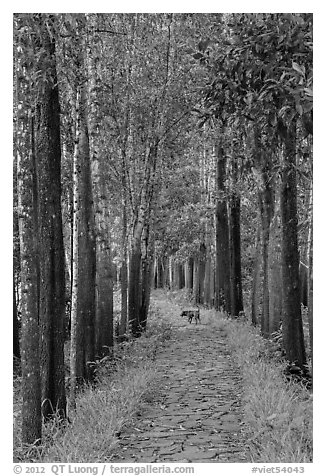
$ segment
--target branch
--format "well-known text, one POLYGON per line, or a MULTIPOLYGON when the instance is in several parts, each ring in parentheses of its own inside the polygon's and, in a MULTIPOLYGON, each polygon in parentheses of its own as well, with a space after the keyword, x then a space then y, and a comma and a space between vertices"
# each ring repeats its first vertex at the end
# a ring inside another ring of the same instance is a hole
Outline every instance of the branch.
POLYGON ((192 112, 192 109, 189 109, 186 111, 168 127, 166 129, 163 134, 162 134, 160 138, 157 139, 157 144, 159 144, 164 138, 170 130, 184 118, 184 117, 192 112))
POLYGON ((108 33, 114 35, 120 35, 127 36, 127 33, 112 31, 114 30, 100 29, 94 29, 93 31, 97 33, 108 33))

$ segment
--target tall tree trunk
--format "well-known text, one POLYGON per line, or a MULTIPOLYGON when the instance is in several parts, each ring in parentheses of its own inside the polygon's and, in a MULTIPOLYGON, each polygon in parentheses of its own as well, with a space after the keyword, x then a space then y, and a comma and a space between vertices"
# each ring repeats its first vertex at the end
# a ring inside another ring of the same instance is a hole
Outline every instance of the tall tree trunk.
POLYGON ((83 342, 83 377, 87 380, 92 380, 94 376, 94 372, 93 363, 95 359, 95 338, 96 306, 95 302, 96 296, 96 248, 94 232, 94 221, 93 194, 90 153, 87 119, 86 92, 82 87, 83 93, 81 119, 80 156, 81 174, 81 193, 80 210, 81 214, 79 240, 79 269, 78 273, 79 277, 78 288, 78 312, 80 316, 82 324, 83 342))
POLYGON ((193 298, 195 303, 198 304, 200 303, 200 289, 199 270, 199 262, 198 258, 195 258, 193 264, 193 298))
POLYGON ((76 404, 76 395, 77 389, 83 376, 83 363, 82 351, 83 347, 82 336, 82 329, 83 324, 80 319, 80 314, 78 313, 79 263, 79 242, 81 203, 80 204, 81 182, 81 169, 79 161, 79 146, 81 131, 80 116, 79 112, 80 104, 80 92, 78 89, 76 100, 76 122, 75 147, 73 157, 73 217, 71 247, 71 297, 70 320, 70 403, 73 409, 76 404))
POLYGON ((144 331, 146 330, 147 320, 150 298, 151 285, 153 270, 154 240, 154 236, 150 230, 150 226, 149 224, 144 228, 143 241, 143 251, 141 263, 141 302, 140 306, 139 319, 141 330, 144 331))
POLYGON ((37 42, 36 47, 39 52, 46 56, 44 67, 48 79, 39 83, 37 90, 37 102, 35 110, 35 149, 38 192, 39 257, 40 261, 40 312, 41 354, 42 408, 43 418, 48 418, 56 412, 62 418, 66 418, 65 374, 64 361, 64 327, 65 305, 65 263, 63 243, 61 208, 61 170, 60 121, 59 98, 56 71, 55 44, 43 22, 39 19, 42 32, 40 40, 41 44, 37 42))
POLYGON ((270 229, 268 256, 268 271, 269 293, 269 324, 268 328, 270 334, 279 330, 282 319, 282 295, 283 291, 282 274, 281 242, 281 229, 279 203, 279 192, 276 198, 276 203, 274 215, 271 222, 270 229))
POLYGON ((261 227, 262 226, 258 225, 257 230, 255 248, 255 255, 253 267, 252 294, 251 292, 251 321, 254 326, 258 325, 259 321, 260 296, 261 270, 261 227))
POLYGON ((17 306, 16 297, 15 280, 13 277, 13 355, 18 359, 20 359, 20 350, 19 331, 19 324, 17 306))
POLYGON ((113 341, 114 337, 113 332, 113 273, 110 247, 107 244, 107 248, 98 249, 96 270, 97 274, 97 282, 96 286, 97 292, 97 297, 96 301, 97 309, 97 353, 99 356, 112 355, 113 351, 113 341))
POLYGON ((210 307, 211 303, 211 277, 212 279, 211 272, 211 256, 209 251, 207 254, 205 265, 205 269, 204 290, 204 299, 203 303, 208 307, 210 307))
POLYGON ((230 252, 231 286, 231 315, 234 317, 238 316, 243 310, 242 282, 241 263, 241 248, 240 225, 240 198, 234 194, 233 195, 230 202, 230 252))
POLYGON ((175 258, 173 261, 173 289, 175 290, 179 290, 180 288, 180 280, 179 267, 179 263, 178 263, 175 258))
MULTIPOLYGON (((299 265, 299 274, 300 294, 300 301, 304 306, 308 306, 308 283, 309 267, 307 263, 300 260, 299 265)), ((309 259, 308 262, 309 264, 309 259)))
POLYGON ((312 230, 313 232, 313 226, 311 222, 311 235, 309 243, 309 269, 308 292, 308 313, 309 331, 310 349, 312 366, 313 364, 313 235, 312 230))
MULTIPOLYGON (((270 333, 269 326, 269 293, 268 256, 270 232, 270 226, 272 214, 271 211, 271 191, 268 185, 260 193, 260 208, 261 212, 262 234, 262 258, 263 280, 263 300, 262 304, 261 327, 261 332, 264 337, 269 337, 270 333)), ((266 176, 264 183, 268 184, 268 179, 266 176)))
POLYGON ((193 289, 193 284, 194 278, 193 280, 194 268, 194 260, 192 256, 190 256, 187 261, 187 275, 186 286, 189 292, 190 290, 190 293, 193 289))
POLYGON ((198 303, 203 304, 204 302, 204 295, 205 288, 204 286, 205 282, 205 278, 206 256, 206 247, 205 243, 201 243, 200 246, 200 253, 198 263, 198 288, 199 286, 198 295, 198 303))
POLYGON ((183 270, 183 265, 182 263, 178 263, 177 269, 178 275, 178 289, 180 289, 184 288, 184 282, 185 282, 183 270))
POLYGON ((164 281, 164 271, 163 258, 161 257, 157 257, 156 263, 157 281, 157 288, 163 288, 165 284, 164 281))
MULTIPOLYGON (((99 148, 99 134, 101 123, 101 119, 99 111, 99 93, 101 86, 98 67, 101 53, 100 47, 101 43, 97 31, 97 15, 87 14, 87 24, 90 34, 86 46, 87 54, 86 58, 88 77, 88 105, 87 124, 89 135, 91 174, 93 205, 92 214, 94 255, 95 259, 94 270, 96 278, 96 304, 96 347, 98 355, 107 355, 113 352, 113 275, 111 253, 111 240, 109 228, 110 215, 109 217, 107 192, 105 183, 106 179, 105 172, 105 162, 99 148)), ((90 340, 89 345, 93 344, 90 340)))
MULTIPOLYGON (((119 330, 119 335, 121 340, 126 334, 127 332, 128 306, 128 266, 127 261, 128 257, 127 240, 127 219, 126 200, 124 200, 122 212, 122 259, 120 276, 121 284, 121 316, 119 330)), ((126 183, 124 186, 126 187, 126 183)))
POLYGON ((229 229, 227 205, 227 200, 225 196, 226 164, 226 155, 221 140, 217 152, 217 191, 218 197, 216 205, 216 285, 215 294, 216 292, 215 305, 217 310, 222 310, 228 313, 232 312, 231 311, 230 278, 229 233, 229 229))
MULTIPOLYGON (((140 281, 141 263, 141 239, 143 231, 149 220, 153 209, 153 197, 157 188, 156 179, 157 158, 158 150, 158 143, 157 139, 153 139, 148 145, 146 152, 145 168, 144 173, 142 186, 139 194, 138 201, 139 205, 134 211, 133 230, 130 261, 128 306, 129 308, 129 322, 131 322, 132 332, 135 337, 139 336, 141 332, 139 320, 140 304, 139 294, 141 287, 140 281)), ((132 200, 136 203, 138 200, 132 200)))
POLYGON ((163 272, 163 286, 164 288, 169 287, 169 258, 165 256, 162 260, 163 272))
POLYGON ((22 316, 21 331, 21 355, 22 377, 22 442, 26 444, 40 443, 42 427, 41 414, 41 392, 40 369, 39 338, 38 294, 37 251, 37 229, 35 229, 35 220, 34 216, 37 212, 34 206, 34 197, 36 193, 34 176, 35 172, 31 153, 28 152, 28 135, 25 129, 25 124, 22 124, 22 129, 19 133, 17 152, 18 196, 19 220, 20 252, 21 287, 21 300, 20 304, 22 316))
POLYGON ((141 259, 141 245, 140 240, 135 240, 131 252, 129 262, 129 275, 128 298, 128 321, 131 327, 132 336, 137 337, 140 335, 139 318, 140 306, 139 297, 140 281, 141 259))
POLYGON ((313 367, 313 185, 311 181, 310 191, 309 208, 309 221, 307 254, 307 260, 309 268, 308 271, 308 314, 309 336, 310 346, 311 362, 313 367))
POLYGON ((306 364, 306 357, 304 343, 300 299, 299 276, 299 256, 297 236, 297 195, 296 172, 296 135, 295 128, 292 124, 287 130, 287 136, 285 142, 283 161, 281 192, 282 247, 282 264, 283 286, 283 345, 286 353, 286 357, 290 362, 294 362, 300 366, 306 364))
POLYGON ((74 202, 73 247, 73 276, 71 318, 71 396, 73 406, 76 390, 85 381, 93 379, 93 363, 95 359, 95 250, 93 214, 93 204, 91 177, 89 141, 87 119, 87 109, 85 85, 79 87, 79 104, 77 113, 76 140, 74 158, 74 202))

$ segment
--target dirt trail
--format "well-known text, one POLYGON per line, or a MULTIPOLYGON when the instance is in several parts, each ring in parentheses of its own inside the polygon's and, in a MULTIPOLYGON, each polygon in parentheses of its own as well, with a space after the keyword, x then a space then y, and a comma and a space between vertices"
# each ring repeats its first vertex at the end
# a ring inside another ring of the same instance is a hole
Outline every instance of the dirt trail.
POLYGON ((173 327, 172 337, 157 354, 157 363, 160 386, 157 398, 146 407, 139 419, 134 421, 132 425, 121 433, 119 444, 112 458, 112 462, 244 462, 248 461, 246 455, 242 432, 242 418, 240 397, 241 391, 241 378, 231 359, 225 332, 221 327, 208 325, 207 311, 201 311, 201 323, 197 325, 188 323, 186 317, 180 318, 180 307, 173 303, 155 297, 155 303, 166 317, 171 320, 173 327))

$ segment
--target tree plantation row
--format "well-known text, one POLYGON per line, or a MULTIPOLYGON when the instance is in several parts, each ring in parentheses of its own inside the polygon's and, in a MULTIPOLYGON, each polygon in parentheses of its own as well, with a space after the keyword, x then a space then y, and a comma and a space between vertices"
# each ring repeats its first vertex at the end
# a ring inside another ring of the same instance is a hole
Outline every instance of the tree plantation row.
POLYGON ((235 318, 244 315, 261 328, 262 335, 268 339, 276 332, 281 336, 285 359, 298 368, 305 368, 312 341, 312 14, 59 14, 14 14, 14 356, 22 362, 22 438, 25 443, 41 442, 42 422, 56 415, 64 421, 67 417, 65 342, 70 341, 69 404, 74 408, 77 390, 84 381, 94 381, 95 362, 113 355, 114 333, 119 341, 141 335, 146 329, 151 287, 187 288, 195 304, 216 308, 235 318), (304 338, 302 311, 309 317, 309 344, 304 338), (113 313, 113 295, 118 293, 121 309, 118 316, 113 313))

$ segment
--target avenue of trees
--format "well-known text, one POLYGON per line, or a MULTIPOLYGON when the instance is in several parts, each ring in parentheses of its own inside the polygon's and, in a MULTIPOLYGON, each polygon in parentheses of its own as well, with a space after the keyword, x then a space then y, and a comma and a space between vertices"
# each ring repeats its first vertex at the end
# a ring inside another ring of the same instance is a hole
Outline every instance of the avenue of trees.
POLYGON ((73 408, 81 383, 93 381, 96 360, 113 355, 115 326, 118 340, 140 336, 146 327, 151 287, 186 288, 196 304, 216 308, 235 318, 245 314, 267 339, 280 330, 286 359, 302 369, 308 362, 303 332, 302 305, 308 308, 310 352, 312 348, 313 233, 312 228, 312 14, 128 14, 14 14, 14 356, 22 362, 22 439, 26 444, 42 440, 42 421, 57 415, 63 422, 67 417, 67 393, 64 351, 66 342, 70 342, 69 402, 73 408), (113 318, 113 288, 120 289, 121 311, 117 327, 113 318))

